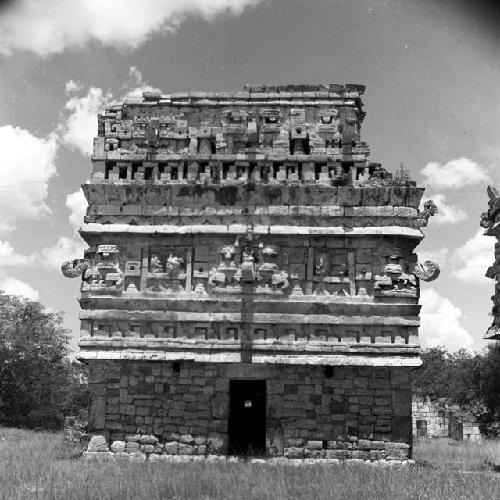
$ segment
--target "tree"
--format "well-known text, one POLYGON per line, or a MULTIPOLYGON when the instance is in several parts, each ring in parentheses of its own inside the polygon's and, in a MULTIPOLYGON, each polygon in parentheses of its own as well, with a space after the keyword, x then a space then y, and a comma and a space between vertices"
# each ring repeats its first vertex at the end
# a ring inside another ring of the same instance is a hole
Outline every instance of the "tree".
POLYGON ((62 325, 62 314, 47 312, 41 304, 21 297, 7 295, 0 291, 0 424, 14 426, 40 427, 50 429, 60 428, 63 422, 64 414, 73 403, 73 395, 76 388, 81 385, 75 374, 75 368, 68 359, 68 331, 62 325))
POLYGON ((482 359, 480 383, 480 392, 489 411, 484 420, 486 425, 495 430, 496 434, 500 434, 500 350, 498 346, 489 345, 486 349, 482 359))
POLYGON ((418 393, 428 396, 432 399, 445 399, 447 403, 459 405, 462 409, 473 414, 482 425, 482 431, 486 433, 497 432, 493 423, 498 419, 500 411, 500 352, 494 346, 489 346, 484 352, 474 354, 465 350, 460 350, 455 353, 449 353, 442 347, 435 347, 424 350, 421 355, 423 365, 413 374, 413 388, 418 393))
POLYGON ((447 359, 447 352, 444 348, 439 346, 424 350, 421 354, 422 363, 421 367, 413 372, 413 386, 415 391, 424 395, 428 396, 432 399, 446 398, 449 392, 449 377, 447 359))

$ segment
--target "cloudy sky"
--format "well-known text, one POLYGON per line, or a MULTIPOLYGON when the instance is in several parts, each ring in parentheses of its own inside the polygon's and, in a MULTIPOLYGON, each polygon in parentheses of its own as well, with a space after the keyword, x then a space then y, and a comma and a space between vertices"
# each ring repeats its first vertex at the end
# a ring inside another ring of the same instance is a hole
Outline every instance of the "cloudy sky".
POLYGON ((421 247, 421 260, 431 258, 441 265, 442 275, 435 283, 422 283, 422 339, 424 345, 444 345, 453 350, 463 347, 478 350, 485 346, 482 337, 489 325, 493 282, 483 276, 493 257, 493 238, 483 237, 478 218, 487 205, 486 184, 500 185, 498 162, 500 154, 500 10, 494 2, 459 0, 215 0, 148 0, 95 0, 13 0, 0 2, 0 147, 3 154, 0 164, 0 289, 37 299, 53 310, 66 311, 65 321, 76 339, 78 328, 78 281, 64 279, 58 270, 63 260, 80 256, 83 246, 77 233, 86 205, 79 187, 89 176, 91 139, 96 133, 96 115, 108 98, 118 99, 151 88, 159 88, 165 93, 184 90, 239 90, 244 83, 366 83, 364 138, 372 146, 372 158, 394 171, 402 163, 439 206, 440 214, 431 220, 421 247))

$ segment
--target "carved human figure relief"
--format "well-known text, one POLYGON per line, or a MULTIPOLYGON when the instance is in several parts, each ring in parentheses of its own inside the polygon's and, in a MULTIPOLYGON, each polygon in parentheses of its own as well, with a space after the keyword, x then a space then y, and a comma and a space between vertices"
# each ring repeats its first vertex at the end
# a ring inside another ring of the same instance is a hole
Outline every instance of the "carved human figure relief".
POLYGON ((288 274, 280 269, 276 261, 278 256, 278 248, 273 245, 265 245, 262 250, 262 258, 263 262, 258 266, 258 277, 260 286, 273 291, 285 290, 289 285, 288 278, 288 274))
POLYGON ((225 245, 219 250, 220 262, 218 268, 212 268, 209 273, 208 282, 209 285, 217 287, 233 286, 237 284, 235 277, 238 270, 237 266, 235 262, 235 258, 237 251, 235 245, 225 245))
POLYGON ((396 253, 389 256, 382 275, 375 275, 374 290, 378 290, 382 294, 403 294, 416 295, 417 284, 416 283, 415 276, 406 272, 402 263, 402 259, 400 255, 396 253))
POLYGON ((184 259, 170 253, 169 257, 163 262, 160 255, 156 254, 151 254, 150 265, 150 271, 148 275, 148 279, 147 290, 151 292, 174 293, 178 293, 184 291, 184 287, 182 285, 182 276, 184 259))

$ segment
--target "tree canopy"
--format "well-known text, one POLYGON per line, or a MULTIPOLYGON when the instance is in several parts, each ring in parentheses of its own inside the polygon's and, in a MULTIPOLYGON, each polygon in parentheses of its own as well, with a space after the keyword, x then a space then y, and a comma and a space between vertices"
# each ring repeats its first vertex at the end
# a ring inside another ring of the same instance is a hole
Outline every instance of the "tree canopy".
POLYGON ((62 314, 47 311, 40 303, 16 296, 10 296, 0 291, 0 425, 37 427, 53 429, 60 428, 65 415, 77 410, 77 406, 87 403, 86 385, 82 383, 82 368, 79 363, 70 361, 68 357, 69 351, 68 347, 69 333, 62 325, 62 314))
POLYGON ((491 344, 481 353, 474 353, 464 350, 460 350, 455 353, 449 353, 442 347, 435 347, 424 350, 421 354, 423 365, 413 373, 413 387, 416 392, 428 396, 432 399, 445 399, 448 403, 460 405, 463 409, 472 413, 483 425, 483 432, 497 432, 494 424, 500 416, 500 352, 497 346, 491 344))

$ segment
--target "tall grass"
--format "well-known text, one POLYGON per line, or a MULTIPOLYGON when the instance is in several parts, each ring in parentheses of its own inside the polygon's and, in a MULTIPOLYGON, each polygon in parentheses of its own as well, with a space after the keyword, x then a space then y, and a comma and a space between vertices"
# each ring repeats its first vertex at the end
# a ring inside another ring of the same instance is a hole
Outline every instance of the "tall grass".
POLYGON ((330 499, 463 499, 500 498, 500 475, 476 473, 466 474, 451 470, 427 468, 390 469, 367 466, 271 466, 259 464, 193 463, 188 464, 109 462, 100 463, 72 458, 62 446, 60 434, 40 433, 9 429, 0 429, 0 498, 12 500, 21 499, 93 499, 166 499, 171 500, 190 499, 207 500, 212 499, 251 500, 330 499))
POLYGON ((500 462, 500 440, 484 440, 477 442, 460 442, 444 439, 425 439, 416 441, 414 448, 414 454, 418 463, 429 466, 442 469, 451 469, 469 471, 477 471, 490 469, 493 462, 500 462))

